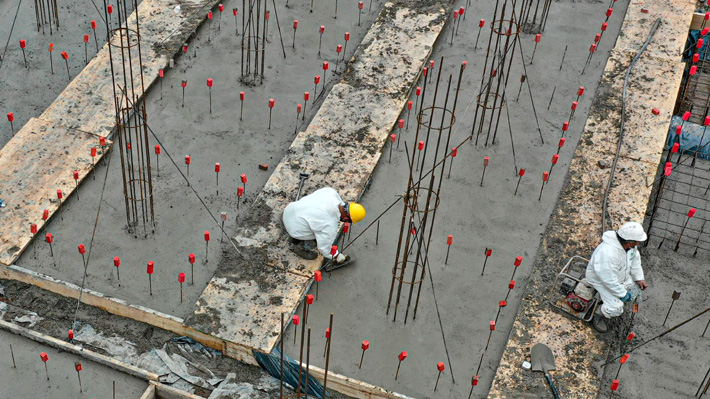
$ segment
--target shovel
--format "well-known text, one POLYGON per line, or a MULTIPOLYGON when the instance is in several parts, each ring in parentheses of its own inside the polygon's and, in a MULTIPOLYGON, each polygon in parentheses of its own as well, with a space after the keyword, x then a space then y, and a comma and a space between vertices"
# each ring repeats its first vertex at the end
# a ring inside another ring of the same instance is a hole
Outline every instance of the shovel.
POLYGON ((554 355, 550 348, 547 345, 540 343, 534 345, 531 351, 532 371, 541 371, 545 374, 546 379, 549 384, 555 399, 559 399, 559 396, 549 372, 551 370, 555 370, 555 360, 554 355))

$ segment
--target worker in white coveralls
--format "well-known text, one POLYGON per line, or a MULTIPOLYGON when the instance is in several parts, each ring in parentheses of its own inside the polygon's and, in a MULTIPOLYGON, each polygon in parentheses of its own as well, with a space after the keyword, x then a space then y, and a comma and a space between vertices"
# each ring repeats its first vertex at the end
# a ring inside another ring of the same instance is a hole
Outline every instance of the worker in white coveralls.
MULTIPOLYGON (((363 206, 355 202, 345 203, 333 188, 326 187, 289 204, 283 212, 283 222, 286 229, 291 238, 291 249, 302 258, 310 260, 316 259, 317 255, 316 248, 320 251, 323 256, 328 259, 332 259, 331 249, 335 242, 338 232, 339 222, 346 222, 354 224, 364 219, 366 212, 363 206)), ((349 257, 338 251, 335 255, 333 260, 335 265, 342 264, 348 261, 349 257)))
POLYGON ((609 329, 607 320, 619 316, 623 313, 624 303, 631 302, 640 294, 640 290, 645 290, 648 286, 645 281, 639 252, 637 248, 638 244, 646 240, 647 236, 641 224, 634 222, 627 222, 616 231, 608 231, 603 234, 602 243, 597 246, 591 257, 586 270, 586 280, 599 292, 602 303, 594 316, 593 323, 594 328, 601 332, 605 332, 609 329))

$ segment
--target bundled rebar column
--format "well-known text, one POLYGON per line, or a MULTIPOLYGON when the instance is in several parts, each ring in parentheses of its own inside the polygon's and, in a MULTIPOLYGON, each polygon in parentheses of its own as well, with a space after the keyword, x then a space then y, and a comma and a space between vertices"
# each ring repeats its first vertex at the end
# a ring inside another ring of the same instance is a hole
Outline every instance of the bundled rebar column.
POLYGON ((57 0, 34 0, 34 4, 37 28, 38 33, 41 30, 44 35, 45 33, 45 26, 48 26, 50 34, 59 30, 59 21, 57 0))
POLYGON ((261 84, 264 77, 264 63, 265 59, 267 18, 267 0, 242 0, 242 9, 246 11, 242 13, 241 57, 241 78, 243 82, 251 84, 261 84))
MULTIPOLYGON (((509 111, 506 96, 506 91, 517 47, 519 48, 520 60, 526 79, 521 80, 521 85, 526 84, 530 97, 532 109, 534 114, 541 140, 544 144, 530 84, 530 76, 527 72, 522 46, 520 39, 521 28, 518 19, 521 12, 514 10, 517 4, 516 0, 497 0, 494 13, 483 70, 481 79, 480 90, 476 98, 476 109, 472 126, 471 136, 475 136, 475 144, 478 144, 481 134, 485 132, 485 146, 496 143, 497 133, 500 126, 501 119, 504 109, 508 117, 508 125, 512 146, 513 142, 512 125, 509 118, 509 111)), ((521 0, 520 4, 525 5, 521 0)), ((515 151, 513 146, 513 155, 515 151)))
POLYGON ((522 0, 521 18, 520 21, 522 28, 525 33, 531 33, 535 34, 543 32, 548 18, 552 2, 552 0, 522 0))
MULTIPOLYGON (((128 18, 127 1, 119 2, 117 7, 118 19, 125 22, 112 31, 107 23, 109 51, 115 102, 116 120, 116 138, 119 148, 128 230, 136 236, 141 235, 145 237, 149 233, 154 231, 154 217, 153 188, 150 161, 150 147, 147 124, 147 115, 144 95, 145 91, 141 47, 139 17, 137 9, 137 0, 133 0, 134 18, 128 18)), ((108 15, 105 20, 109 21, 108 15)))
POLYGON ((394 309, 393 320, 396 321, 401 301, 406 294, 407 300, 404 322, 407 322, 415 287, 417 291, 413 314, 415 320, 421 292, 421 284, 424 279, 429 260, 428 251, 432 236, 434 223, 441 196, 441 184, 443 180, 453 126, 455 122, 455 113, 461 79, 465 66, 461 66, 454 98, 451 98, 452 74, 448 79, 443 105, 437 105, 437 100, 443 67, 443 57, 434 88, 434 95, 430 106, 424 106, 428 84, 425 79, 420 108, 416 111, 417 127, 414 141, 405 144, 408 154, 409 174, 406 194, 404 200, 402 218, 387 308, 387 315, 394 300, 394 309), (418 161, 421 156, 421 168, 415 172, 415 157, 418 161), (421 148, 423 142, 423 147, 416 155, 414 150, 410 154, 408 149, 421 148), (408 293, 403 292, 405 285, 409 287, 408 293), (405 275, 409 270, 410 276, 405 275))

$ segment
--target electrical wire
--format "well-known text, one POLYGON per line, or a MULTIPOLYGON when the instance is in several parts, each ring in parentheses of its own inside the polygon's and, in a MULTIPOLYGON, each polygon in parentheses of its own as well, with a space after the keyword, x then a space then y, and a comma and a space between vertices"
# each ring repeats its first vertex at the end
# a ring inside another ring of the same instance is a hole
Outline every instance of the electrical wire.
POLYGON ((602 209, 602 216, 601 233, 605 231, 607 224, 607 211, 608 199, 613 182, 618 160, 619 159, 624 136, 625 117, 626 105, 627 88, 629 76, 637 61, 646 49, 657 30, 662 19, 658 18, 654 23, 644 44, 640 50, 632 60, 626 73, 624 80, 622 99, 621 120, 618 143, 608 182, 604 195, 602 209))

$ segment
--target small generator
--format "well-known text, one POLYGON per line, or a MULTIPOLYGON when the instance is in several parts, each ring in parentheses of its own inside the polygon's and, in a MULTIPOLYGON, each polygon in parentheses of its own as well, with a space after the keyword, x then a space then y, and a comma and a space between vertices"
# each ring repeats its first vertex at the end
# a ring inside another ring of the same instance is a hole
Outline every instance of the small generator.
POLYGON ((553 307, 565 313, 588 322, 592 319, 599 302, 599 298, 597 292, 587 281, 584 277, 588 260, 578 256, 573 256, 565 265, 557 276, 555 280, 548 299, 553 307))

